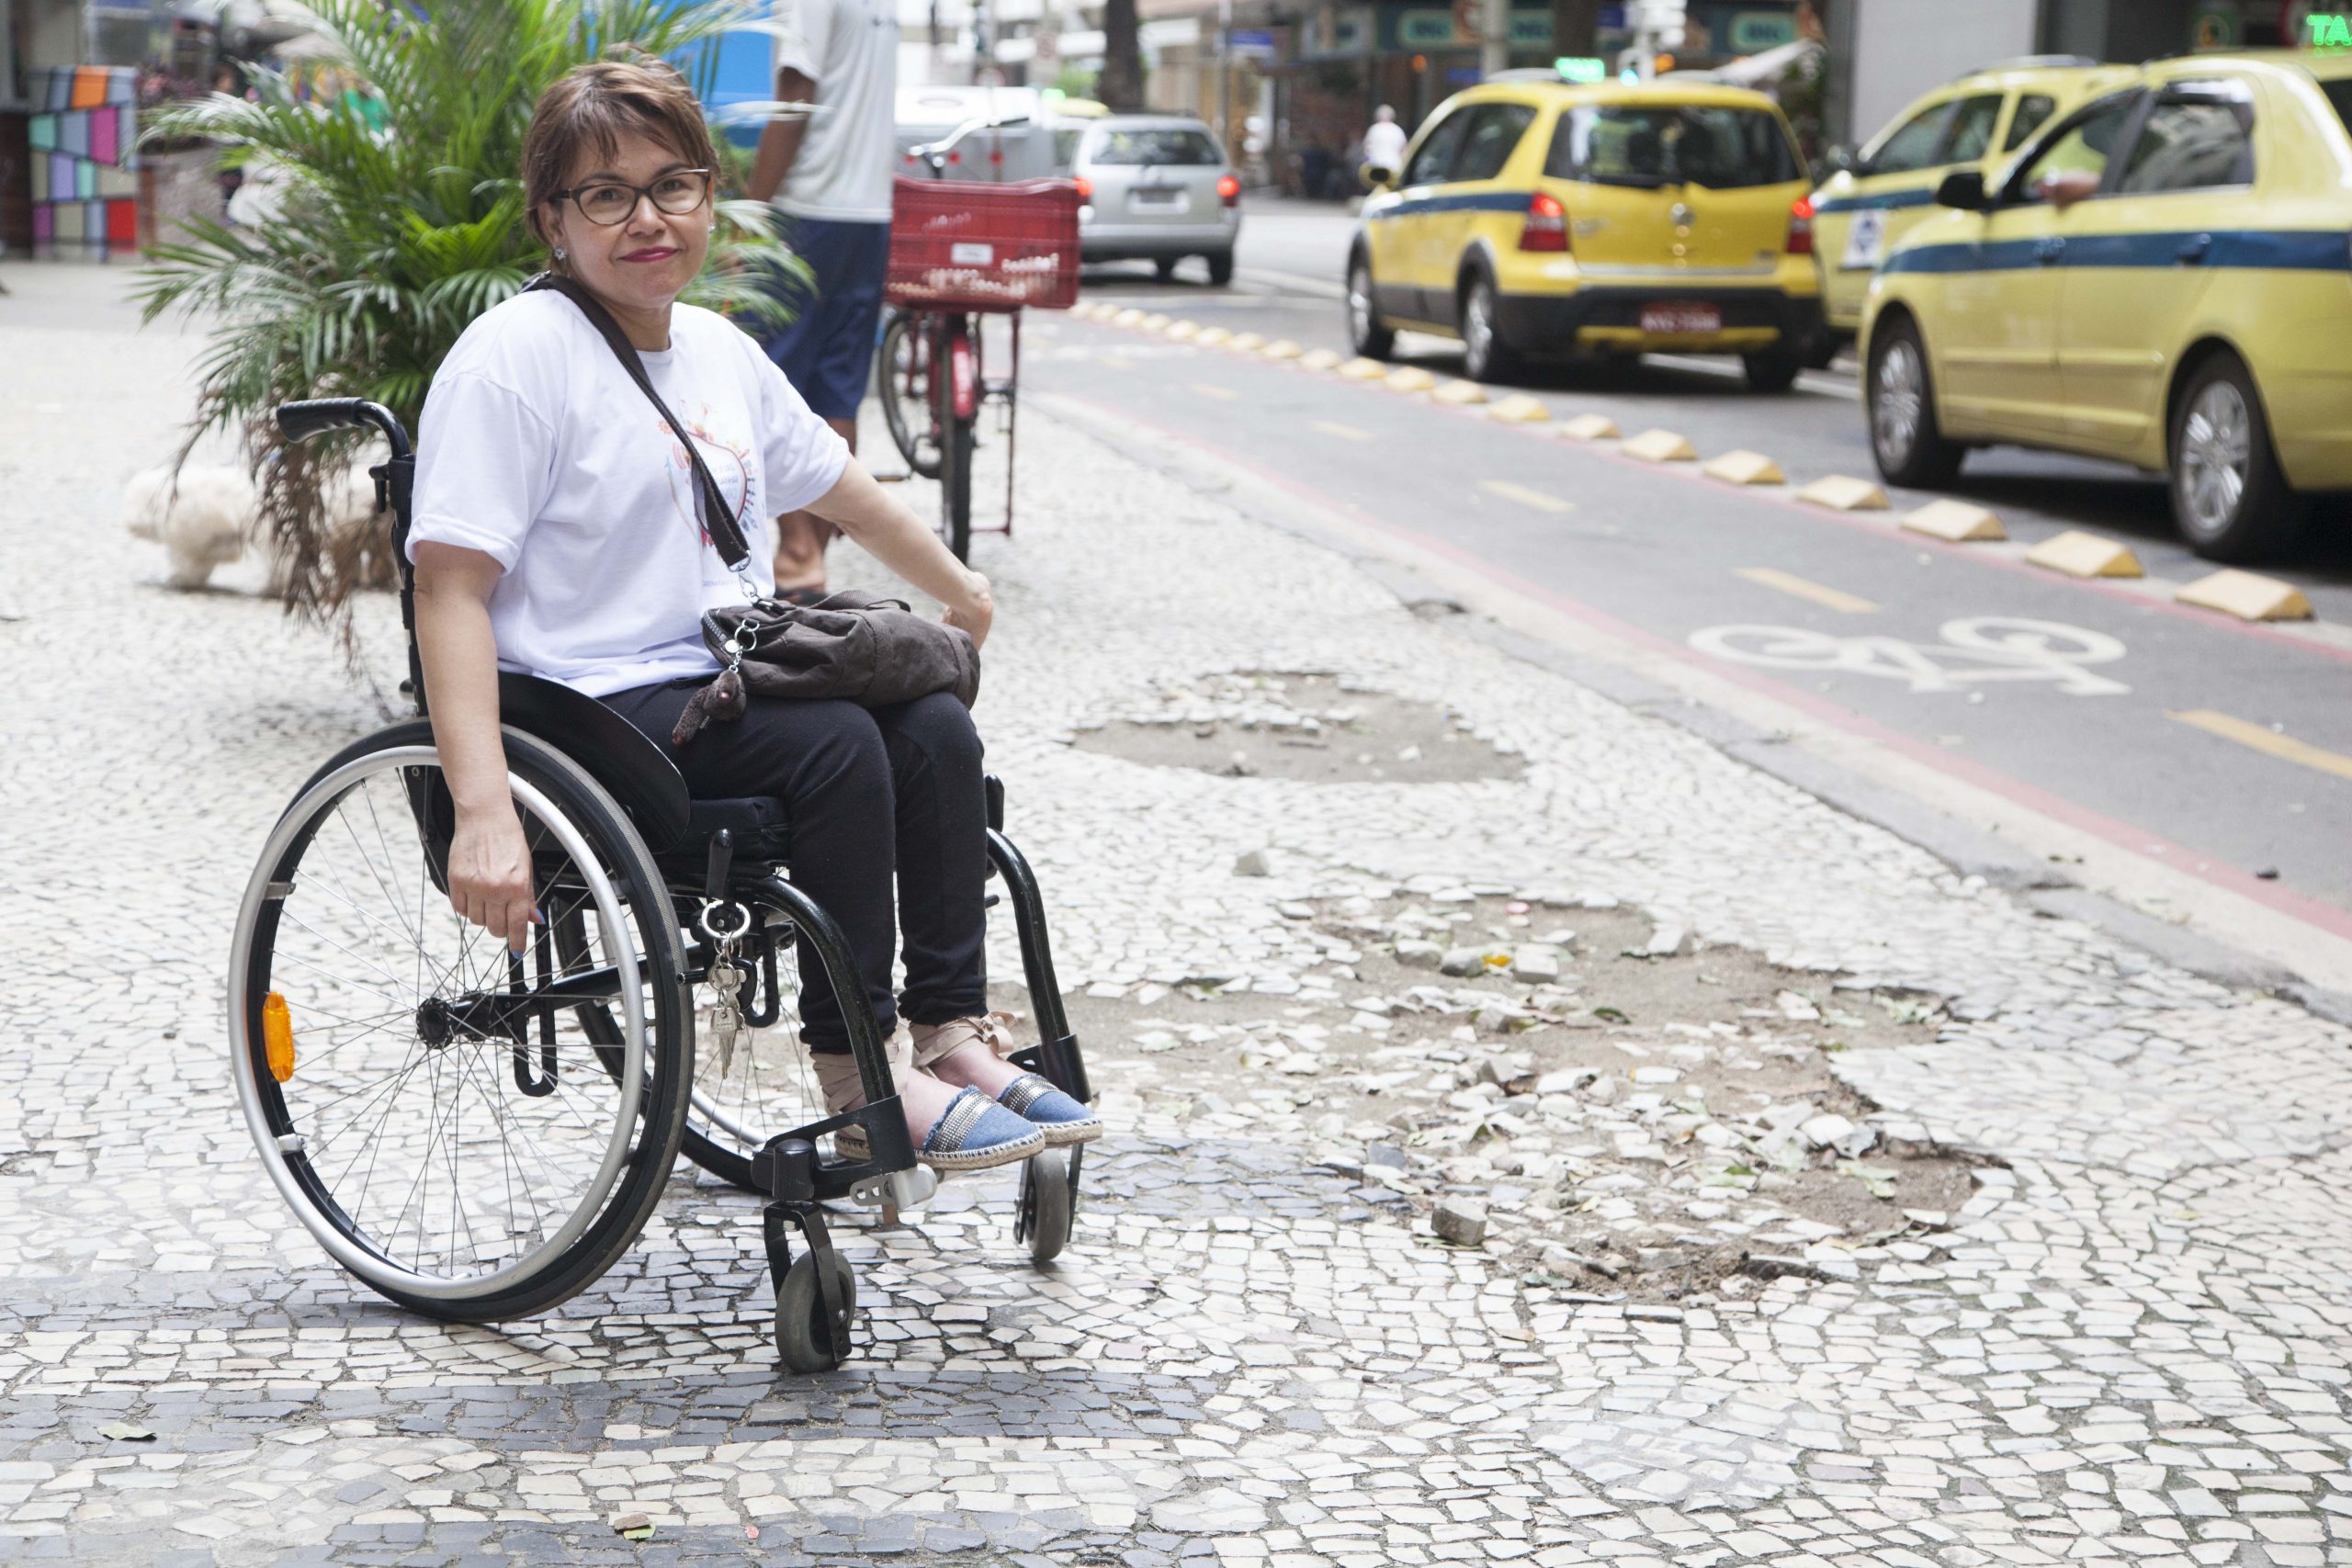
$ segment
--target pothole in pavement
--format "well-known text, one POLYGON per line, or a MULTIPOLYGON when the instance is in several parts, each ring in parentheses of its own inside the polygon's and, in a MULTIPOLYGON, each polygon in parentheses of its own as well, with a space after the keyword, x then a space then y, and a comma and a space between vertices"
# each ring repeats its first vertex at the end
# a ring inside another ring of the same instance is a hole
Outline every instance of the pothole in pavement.
POLYGON ((1457 890, 1283 907, 1323 937, 1327 962, 1300 975, 1295 994, 1266 995, 1214 974, 1174 986, 1101 987, 1069 998, 1073 1024, 1105 1081, 1180 1119, 1255 1123, 1256 1135, 1315 1146, 1356 1198, 1432 1221, 1438 1235, 1481 1244, 1527 1281, 1528 1298, 1685 1304, 1749 1292, 1781 1275, 1850 1279, 1875 1258, 1926 1259, 1974 1188, 1974 1156, 1931 1144, 1919 1127, 1880 1114, 1831 1074, 1837 1054, 1932 1043, 1943 1018, 1932 1001, 1912 994, 1847 987, 1832 976, 1782 969, 1736 947, 1699 948, 1630 908, 1516 902, 1457 890))
POLYGON ((1080 727, 1077 747, 1149 765, 1190 768, 1228 777, 1261 776, 1313 783, 1435 783, 1517 779, 1523 770, 1520 758, 1484 738, 1467 721, 1442 705, 1401 696, 1374 683, 1322 671, 1242 671, 1163 684, 1137 705, 1092 728, 1080 727))

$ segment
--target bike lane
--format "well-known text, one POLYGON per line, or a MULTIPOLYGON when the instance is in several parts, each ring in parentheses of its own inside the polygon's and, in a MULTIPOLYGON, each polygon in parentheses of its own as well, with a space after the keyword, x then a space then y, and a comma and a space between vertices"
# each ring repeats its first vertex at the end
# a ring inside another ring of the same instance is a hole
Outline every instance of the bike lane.
POLYGON ((1424 547, 1442 553, 1497 581, 1530 587, 1570 613, 1682 657, 1929 764, 2345 936, 2352 936, 2352 779, 2329 771, 2328 760, 2352 758, 2352 653, 2346 645, 2180 608, 2117 585, 2063 579, 1996 553, 1895 533, 1890 517, 1836 514, 1794 502, 1792 489, 1740 489, 1701 477, 1692 464, 1653 465, 1558 437, 1548 425, 1516 426, 1337 377, 1073 321, 1037 345, 1029 383, 1094 404, 1424 547))

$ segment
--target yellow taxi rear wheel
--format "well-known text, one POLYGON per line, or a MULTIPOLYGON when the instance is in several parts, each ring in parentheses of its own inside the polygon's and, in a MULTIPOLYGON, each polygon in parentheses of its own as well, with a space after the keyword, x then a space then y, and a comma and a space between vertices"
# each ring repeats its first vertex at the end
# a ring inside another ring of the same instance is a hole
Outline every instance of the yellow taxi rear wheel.
POLYGON ((2169 445, 2170 491, 2177 525, 2198 555, 2223 562, 2253 561, 2278 552, 2290 541, 2306 513, 2304 502, 2289 486, 2272 447, 2265 412, 2250 372, 2234 354, 2217 350, 2195 367, 2173 407, 2169 445))
POLYGON ((1493 281, 1482 273, 1473 276, 1463 294, 1460 315, 1465 377, 1480 383, 1515 378, 1521 367, 1519 355, 1505 336, 1500 324, 1498 297, 1493 281))
POLYGON ((1380 318, 1373 277, 1367 259, 1360 254, 1351 260, 1348 276, 1346 303, 1351 347, 1357 355, 1385 360, 1394 349, 1394 333, 1384 325, 1380 318))

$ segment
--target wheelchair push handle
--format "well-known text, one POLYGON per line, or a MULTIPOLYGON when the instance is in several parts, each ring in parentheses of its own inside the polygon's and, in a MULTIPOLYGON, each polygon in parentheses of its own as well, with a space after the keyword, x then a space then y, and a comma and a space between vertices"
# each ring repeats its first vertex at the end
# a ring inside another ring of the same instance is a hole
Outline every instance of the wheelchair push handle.
POLYGON ((412 457, 413 451, 407 433, 396 416, 382 405, 358 397, 300 400, 278 405, 274 412, 279 430, 288 442, 300 443, 332 431, 372 426, 385 435, 395 459, 412 457))

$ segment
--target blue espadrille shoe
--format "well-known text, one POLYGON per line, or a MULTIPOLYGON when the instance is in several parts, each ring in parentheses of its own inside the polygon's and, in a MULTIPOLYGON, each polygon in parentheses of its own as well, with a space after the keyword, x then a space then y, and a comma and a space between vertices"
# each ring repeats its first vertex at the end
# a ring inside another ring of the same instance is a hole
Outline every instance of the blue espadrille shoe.
POLYGON ((1024 1160, 1042 1150, 1048 1141, 1043 1129, 997 1103, 982 1090, 967 1086, 925 1136, 916 1158, 943 1174, 971 1171, 1024 1160))
POLYGON ((1047 1146, 1060 1147, 1090 1142, 1102 1134, 1104 1124, 1090 1109, 1038 1074, 1023 1073, 996 1097, 997 1102, 1039 1129, 1047 1146))

